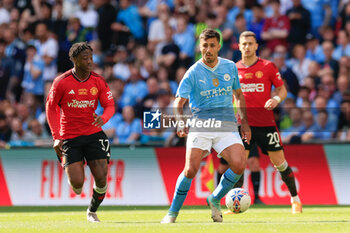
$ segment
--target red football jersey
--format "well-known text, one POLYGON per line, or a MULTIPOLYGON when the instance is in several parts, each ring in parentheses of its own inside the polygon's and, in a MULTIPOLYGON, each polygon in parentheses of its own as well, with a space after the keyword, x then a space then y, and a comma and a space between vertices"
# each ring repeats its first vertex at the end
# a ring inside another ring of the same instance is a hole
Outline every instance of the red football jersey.
MULTIPOLYGON (((290 29, 290 22, 288 17, 284 15, 281 15, 281 16, 269 18, 266 19, 264 24, 263 31, 263 32, 276 29, 283 30, 287 30, 289 35, 290 29)), ((267 40, 267 47, 271 49, 271 51, 275 51, 274 50, 277 45, 283 45, 286 47, 288 47, 287 38, 283 38, 277 39, 278 38, 274 39, 267 40)))
POLYGON ((54 139, 68 139, 83 135, 89 135, 101 131, 100 127, 93 126, 94 117, 93 115, 98 105, 98 100, 104 109, 104 114, 101 116, 105 124, 113 115, 115 110, 113 96, 104 78, 91 71, 89 78, 83 81, 80 81, 71 70, 69 70, 55 79, 52 86, 46 101, 46 107, 47 119, 54 139))
POLYGON ((251 66, 247 67, 240 61, 236 64, 238 71, 241 87, 243 93, 246 101, 248 122, 250 126, 274 126, 275 124, 274 116, 273 111, 266 110, 264 107, 267 100, 271 99, 271 91, 272 85, 279 87, 283 85, 283 81, 279 72, 276 66, 272 62, 259 58, 258 58, 257 62, 251 66))

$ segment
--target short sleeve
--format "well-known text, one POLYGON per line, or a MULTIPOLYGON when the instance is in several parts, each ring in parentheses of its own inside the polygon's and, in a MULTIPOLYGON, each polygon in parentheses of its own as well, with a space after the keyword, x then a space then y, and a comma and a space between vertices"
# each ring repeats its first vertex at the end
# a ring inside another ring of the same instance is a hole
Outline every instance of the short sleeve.
POLYGON ((62 80, 56 78, 53 83, 50 90, 48 95, 47 97, 47 101, 49 104, 49 106, 57 107, 55 106, 60 104, 59 103, 61 99, 63 96, 64 91, 62 87, 62 85, 60 85, 60 81, 62 80))
POLYGON ((178 89, 177 90, 176 97, 179 97, 188 99, 192 90, 192 83, 191 78, 193 71, 192 73, 189 69, 185 74, 179 85, 178 89))
POLYGON ((278 69, 274 63, 270 63, 268 67, 271 73, 270 76, 271 81, 275 87, 279 87, 283 85, 284 83, 282 79, 281 75, 278 69))
POLYGON ((109 88, 107 84, 103 78, 101 78, 100 81, 100 90, 98 90, 99 94, 99 99, 102 107, 104 108, 109 105, 114 105, 114 101, 113 98, 112 93, 109 88))
POLYGON ((241 88, 238 75, 238 70, 236 65, 234 63, 233 65, 233 84, 232 89, 235 90, 239 89, 241 88))

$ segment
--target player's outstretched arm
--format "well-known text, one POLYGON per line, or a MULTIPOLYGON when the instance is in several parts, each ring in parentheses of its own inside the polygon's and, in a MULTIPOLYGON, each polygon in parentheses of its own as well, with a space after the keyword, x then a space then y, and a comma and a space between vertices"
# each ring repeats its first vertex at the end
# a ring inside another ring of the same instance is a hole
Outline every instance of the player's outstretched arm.
POLYGON ((246 110, 246 105, 244 96, 241 90, 242 89, 238 89, 233 91, 234 96, 237 104, 238 113, 240 117, 241 121, 241 131, 242 139, 248 143, 248 145, 251 139, 251 132, 248 122, 246 110))
POLYGON ((183 107, 187 100, 187 99, 179 97, 177 97, 174 102, 174 112, 176 120, 177 124, 178 122, 177 130, 177 134, 179 137, 183 137, 187 136, 189 130, 187 126, 186 128, 185 121, 185 120, 183 116, 183 107), (183 124, 180 123, 182 122, 183 124))
POLYGON ((276 95, 269 99, 265 104, 264 108, 268 110, 272 110, 277 107, 279 103, 285 99, 287 95, 287 91, 284 85, 281 86, 276 88, 275 91, 276 95))

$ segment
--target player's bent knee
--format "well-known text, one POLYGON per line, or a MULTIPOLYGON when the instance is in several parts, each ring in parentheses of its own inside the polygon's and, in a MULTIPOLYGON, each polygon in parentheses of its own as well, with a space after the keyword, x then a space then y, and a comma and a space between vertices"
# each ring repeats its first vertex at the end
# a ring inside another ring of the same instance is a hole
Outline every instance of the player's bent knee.
POLYGON ((72 188, 77 189, 81 189, 83 187, 84 181, 73 180, 69 180, 69 182, 72 187, 72 188))
POLYGON ((232 164, 231 169, 232 171, 237 174, 243 174, 246 167, 246 163, 243 161, 236 161, 232 164))
POLYGON ((80 188, 74 188, 72 185, 72 190, 73 190, 75 194, 80 195, 82 192, 82 187, 80 188))
POLYGON ((82 191, 83 187, 83 183, 78 183, 80 184, 72 183, 70 180, 70 184, 72 188, 72 190, 73 190, 75 194, 80 195, 82 191))
POLYGON ((197 170, 193 168, 185 168, 184 173, 185 177, 192 179, 194 178, 197 172, 197 170))
POLYGON ((105 187, 107 183, 106 179, 95 179, 95 185, 98 187, 105 187))
POLYGON ((248 163, 247 161, 248 166, 251 171, 255 172, 260 170, 260 167, 259 160, 253 159, 255 160, 252 160, 248 159, 248 163))

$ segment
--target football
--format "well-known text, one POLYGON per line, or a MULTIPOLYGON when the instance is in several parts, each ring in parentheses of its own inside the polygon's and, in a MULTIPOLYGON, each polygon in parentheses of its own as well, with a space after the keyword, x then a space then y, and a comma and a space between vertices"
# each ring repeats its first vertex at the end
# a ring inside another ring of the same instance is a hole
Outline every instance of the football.
POLYGON ((242 213, 246 211, 249 207, 251 203, 251 199, 249 193, 245 190, 241 188, 234 188, 236 189, 232 189, 227 193, 225 202, 228 209, 233 212, 236 213, 242 213))

